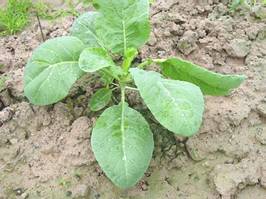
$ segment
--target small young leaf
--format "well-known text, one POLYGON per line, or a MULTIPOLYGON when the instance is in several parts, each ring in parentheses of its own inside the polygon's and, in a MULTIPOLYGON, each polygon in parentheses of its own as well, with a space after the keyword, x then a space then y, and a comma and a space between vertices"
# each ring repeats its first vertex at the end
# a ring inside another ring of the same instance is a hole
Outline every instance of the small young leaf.
POLYGON ((101 69, 104 68, 111 66, 115 66, 115 65, 112 59, 104 49, 100 48, 87 48, 82 51, 82 52, 79 59, 79 65, 80 69, 86 72, 91 72, 91 73, 101 69))
POLYGON ((147 169, 152 156, 153 148, 154 146, 153 137, 148 124, 141 114, 122 103, 119 105, 113 106, 105 110, 97 121, 92 133, 91 143, 93 152, 94 152, 96 159, 104 172, 112 182, 121 188, 128 188, 136 184, 147 169))
POLYGON ((241 75, 225 75, 213 72, 210 71, 192 63, 184 60, 175 58, 173 58, 160 62, 156 62, 161 66, 163 74, 167 77, 177 80, 187 81, 192 83, 200 87, 202 91, 205 95, 212 95, 217 96, 228 95, 232 89, 236 88, 245 80, 245 76, 241 75))
POLYGON ((131 48, 127 49, 125 54, 124 56, 123 67, 124 71, 126 71, 127 72, 132 62, 138 54, 138 51, 134 48, 131 48))
POLYGON ((112 91, 110 89, 106 88, 101 88, 103 89, 99 89, 96 93, 95 92, 91 98, 89 105, 91 110, 94 111, 98 111, 104 108, 111 100, 112 95, 112 91))
POLYGON ((57 102, 67 96, 70 89, 77 79, 79 79, 84 73, 80 69, 78 63, 79 56, 81 52, 84 48, 84 45, 78 38, 70 36, 65 36, 48 40, 44 43, 39 46, 33 53, 31 58, 28 62, 26 66, 24 78, 24 91, 25 95, 33 104, 38 105, 46 105, 51 104, 57 102))
POLYGON ((202 121, 202 117, 204 109, 204 100, 200 88, 193 84, 186 82, 175 80, 171 80, 162 78, 160 74, 156 72, 147 72, 143 70, 135 68, 131 68, 130 71, 134 79, 135 83, 139 90, 141 96, 154 116, 164 127, 173 132, 180 135, 185 136, 192 136, 198 131, 202 121))

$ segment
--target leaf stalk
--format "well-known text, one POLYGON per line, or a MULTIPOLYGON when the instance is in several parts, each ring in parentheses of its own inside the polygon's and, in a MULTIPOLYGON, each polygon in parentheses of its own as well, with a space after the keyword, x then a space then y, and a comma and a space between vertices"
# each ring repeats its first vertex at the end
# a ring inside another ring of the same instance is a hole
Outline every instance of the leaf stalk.
POLYGON ((149 58, 150 59, 145 60, 145 61, 138 65, 138 68, 145 69, 143 68, 147 68, 145 67, 153 63, 153 60, 149 58))

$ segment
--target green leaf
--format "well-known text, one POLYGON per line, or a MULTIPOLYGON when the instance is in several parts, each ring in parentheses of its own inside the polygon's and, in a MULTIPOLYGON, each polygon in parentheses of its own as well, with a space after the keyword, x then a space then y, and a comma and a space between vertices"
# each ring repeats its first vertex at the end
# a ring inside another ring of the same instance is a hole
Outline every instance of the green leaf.
POLYGON ((173 132, 180 135, 185 136, 190 136, 194 134, 198 131, 202 121, 202 117, 204 109, 204 101, 203 96, 200 89, 196 85, 186 82, 175 80, 171 80, 162 78, 160 74, 155 72, 147 72, 143 70, 135 68, 131 68, 130 71, 134 79, 135 83, 139 90, 141 96, 154 116, 164 127, 173 132))
POLYGON ((105 45, 105 47, 114 53, 118 53, 125 54, 127 48, 138 48, 144 44, 148 40, 150 32, 149 15, 149 0, 115 0, 117 1, 109 0, 94 0, 94 6, 102 16, 97 17, 95 25, 96 32, 98 36, 105 45))
POLYGON ((115 65, 112 59, 104 49, 100 48, 87 48, 82 51, 82 52, 79 59, 79 65, 80 69, 86 72, 91 72, 91 73, 101 69, 104 68, 111 66, 115 66, 115 65))
POLYGON ((129 48, 128 50, 127 48, 125 55, 124 54, 123 68, 125 72, 127 72, 129 68, 130 67, 132 62, 138 54, 138 53, 137 49, 133 48, 129 48))
POLYGON ((115 53, 125 54, 127 48, 138 48, 144 44, 149 38, 150 31, 149 16, 149 0, 131 0, 127 1, 121 0, 114 1, 112 0, 94 0, 94 6, 99 12, 89 12, 82 15, 76 19, 71 29, 71 35, 75 36, 82 40, 87 46, 92 47, 100 47, 112 52, 115 53))
POLYGON ((105 68, 98 71, 99 76, 100 74, 100 79, 103 83, 104 85, 108 85, 112 83, 114 80, 114 78, 109 69, 110 68, 105 68))
POLYGON ((112 94, 112 90, 111 90, 107 88, 101 88, 103 89, 99 89, 96 93, 95 92, 91 98, 89 105, 91 110, 94 111, 98 111, 102 109, 106 106, 108 105, 108 104, 111 100, 112 94))
POLYGON ((102 82, 106 85, 108 85, 113 82, 114 78, 115 79, 119 80, 120 78, 124 73, 121 67, 116 66, 112 66, 110 67, 104 68, 98 71, 99 75, 100 74, 102 82))
POLYGON ((32 57, 28 62, 26 66, 24 78, 24 91, 25 95, 33 104, 40 105, 46 105, 51 104, 57 102, 67 96, 70 89, 77 79, 79 79, 83 74, 79 67, 78 62, 79 56, 81 52, 84 48, 84 45, 78 38, 70 36, 65 36, 48 40, 44 43, 39 46, 33 53, 32 57))
POLYGON ((74 22, 72 26, 70 31, 71 35, 79 38, 85 44, 89 47, 100 47, 104 48, 104 44, 102 43, 101 38, 98 37, 95 28, 95 24, 94 26, 96 19, 101 15, 97 12, 87 12, 78 17, 74 22))
POLYGON ((140 113, 130 108, 125 104, 119 104, 121 105, 113 106, 105 110, 97 121, 92 133, 91 143, 96 159, 104 172, 112 182, 121 188, 127 188, 132 186, 139 181, 147 169, 152 156, 153 148, 154 146, 153 137, 148 124, 140 113))
POLYGON ((204 94, 217 96, 228 95, 232 89, 237 88, 245 79, 245 75, 225 75, 213 72, 187 61, 180 59, 172 58, 161 62, 156 62, 161 66, 163 75, 164 75, 173 79, 178 80, 186 81, 190 82, 199 86, 204 94))

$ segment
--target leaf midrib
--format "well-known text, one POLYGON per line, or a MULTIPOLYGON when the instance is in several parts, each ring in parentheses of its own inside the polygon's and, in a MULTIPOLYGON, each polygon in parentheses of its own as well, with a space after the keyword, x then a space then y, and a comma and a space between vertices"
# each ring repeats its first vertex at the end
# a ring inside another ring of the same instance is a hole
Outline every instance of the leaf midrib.
POLYGON ((122 19, 123 34, 123 40, 124 46, 123 44, 124 50, 124 55, 126 55, 127 45, 126 32, 125 21, 126 20, 122 19))
POLYGON ((125 102, 122 98, 121 105, 121 132, 122 144, 122 148, 123 156, 122 160, 124 163, 125 173, 126 181, 128 181, 128 177, 127 162, 126 150, 125 141, 125 102))

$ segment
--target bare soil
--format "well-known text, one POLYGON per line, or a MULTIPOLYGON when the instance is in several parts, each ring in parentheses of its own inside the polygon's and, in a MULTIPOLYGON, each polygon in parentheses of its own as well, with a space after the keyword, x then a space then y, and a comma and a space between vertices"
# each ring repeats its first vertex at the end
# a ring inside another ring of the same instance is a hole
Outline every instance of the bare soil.
MULTIPOLYGON (((161 127, 151 116, 136 93, 128 93, 129 104, 140 110, 151 123, 155 140, 155 152, 149 168, 142 180, 132 189, 122 191, 116 188, 105 176, 95 161, 90 144, 90 133, 97 116, 101 113, 94 114, 87 109, 86 105, 94 89, 100 86, 88 76, 83 77, 74 87, 66 99, 52 106, 40 107, 31 105, 23 95, 23 73, 24 67, 33 50, 42 42, 41 35, 36 20, 20 34, 0 38, 0 62, 3 66, 0 70, 0 74, 7 77, 6 83, 7 87, 0 92, 0 199, 103 199, 219 199, 251 199, 266 199, 266 24, 265 19, 257 19, 254 12, 243 12, 229 13, 228 1, 208 0, 199 1, 195 0, 156 0, 152 7, 151 18, 153 29, 150 41, 141 51, 139 59, 150 57, 162 58, 170 56, 182 57, 201 65, 213 71, 224 73, 245 74, 248 78, 241 87, 233 91, 230 96, 222 97, 205 96, 206 104, 203 126, 197 135, 188 139, 177 137, 161 127)), ((50 38, 69 34, 68 30, 75 17, 66 17, 53 21, 42 21, 45 37, 50 38)))

